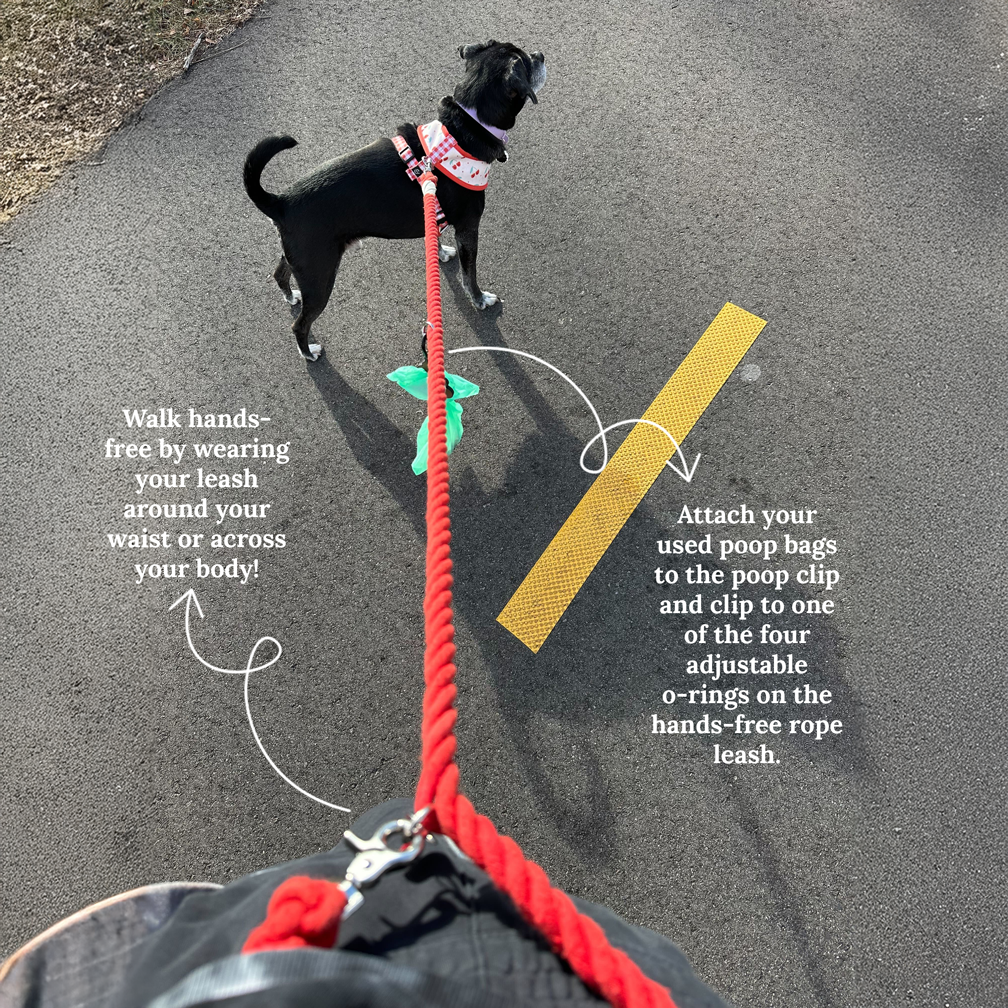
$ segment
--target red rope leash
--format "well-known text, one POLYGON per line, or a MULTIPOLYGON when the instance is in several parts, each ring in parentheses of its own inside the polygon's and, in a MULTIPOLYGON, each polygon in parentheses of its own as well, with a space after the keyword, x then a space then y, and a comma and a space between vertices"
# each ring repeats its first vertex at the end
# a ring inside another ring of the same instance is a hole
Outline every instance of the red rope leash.
MULTIPOLYGON (((611 946, 598 923, 578 912, 568 895, 551 886, 543 869, 525 857, 515 840, 499 834, 490 819, 478 814, 459 789, 459 772, 455 760, 456 700, 449 501, 444 374, 445 366, 434 186, 424 185, 424 198, 428 319, 428 368, 433 380, 428 379, 429 440, 427 482, 427 529, 425 615, 424 695, 422 734, 422 767, 415 798, 416 810, 432 806, 427 828, 446 834, 509 895, 524 917, 546 937, 554 951, 565 959, 585 984, 619 1008, 676 1008, 668 990, 646 977, 627 955, 611 946)), ((422 185, 435 177, 427 174, 420 179, 422 185)))
POLYGON ((335 944, 341 915, 348 899, 338 885, 327 880, 318 880, 303 876, 292 876, 279 885, 270 898, 266 919, 251 932, 242 949, 243 953, 310 946, 329 948, 335 944))
MULTIPOLYGON (((454 728, 457 717, 455 675, 449 487, 446 436, 445 361, 441 305, 435 177, 428 170, 419 179, 424 191, 428 332, 428 428, 426 588, 424 604, 425 638, 421 772, 414 801, 416 810, 430 808, 424 829, 448 835, 513 901, 524 917, 544 935, 555 952, 564 958, 584 983, 619 1008, 676 1008, 668 990, 646 977, 628 955, 610 945, 600 925, 578 911, 566 893, 552 887, 543 869, 525 857, 515 840, 499 834, 490 819, 478 814, 465 796, 460 794, 454 728)), ((347 897, 336 883, 294 876, 278 887, 271 898, 266 920, 250 934, 243 952, 312 945, 332 948, 347 897)))

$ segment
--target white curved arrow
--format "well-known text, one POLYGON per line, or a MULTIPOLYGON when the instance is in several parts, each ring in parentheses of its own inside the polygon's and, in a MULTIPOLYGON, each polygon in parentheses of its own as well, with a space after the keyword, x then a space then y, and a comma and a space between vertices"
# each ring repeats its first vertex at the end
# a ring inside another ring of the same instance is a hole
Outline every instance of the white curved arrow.
POLYGON ((282 772, 266 750, 256 730, 251 712, 249 698, 249 680, 252 673, 261 671, 273 665, 281 657, 282 648, 278 640, 268 635, 258 638, 251 651, 245 669, 226 669, 215 665, 203 658, 197 650, 192 639, 190 613, 193 604, 202 620, 204 615, 197 598, 194 589, 190 588, 169 607, 170 611, 185 601, 185 628, 188 645, 195 658, 208 669, 225 674, 244 675, 244 699, 247 718, 257 746, 271 767, 287 784, 306 797, 331 809, 349 813, 351 810, 320 798, 302 788, 282 772), (272 643, 277 650, 272 658, 259 665, 254 664, 258 650, 264 643, 272 643))
POLYGON ((609 454, 606 434, 617 427, 642 423, 652 426, 663 432, 672 443, 681 461, 681 469, 670 460, 665 463, 686 482, 691 482, 701 455, 697 455, 691 467, 679 444, 669 431, 656 422, 640 418, 621 421, 604 427, 594 406, 579 386, 567 375, 550 363, 528 352, 507 347, 481 345, 453 349, 448 351, 451 354, 479 351, 509 353, 530 359, 546 367, 568 382, 587 404, 600 430, 585 446, 579 460, 580 467, 588 474, 597 475, 604 470, 609 460, 609 454), (584 459, 591 446, 601 438, 603 451, 603 462, 601 467, 593 470, 586 466, 584 459))

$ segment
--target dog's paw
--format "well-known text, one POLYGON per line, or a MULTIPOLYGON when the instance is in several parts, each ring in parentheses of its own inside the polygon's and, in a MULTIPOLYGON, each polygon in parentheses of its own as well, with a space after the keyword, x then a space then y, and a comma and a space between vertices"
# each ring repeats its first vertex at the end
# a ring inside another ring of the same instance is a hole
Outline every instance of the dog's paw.
POLYGON ((322 345, 317 343, 312 343, 308 345, 308 353, 306 354, 298 348, 300 356, 305 359, 313 362, 318 360, 323 351, 322 345))
POLYGON ((495 294, 486 291, 482 291, 479 298, 474 301, 474 306, 479 310, 484 310, 492 306, 500 303, 499 297, 495 294))
POLYGON ((359 251, 363 248, 363 239, 359 238, 348 244, 345 248, 345 253, 351 253, 359 251))
POLYGON ((456 257, 457 251, 456 247, 447 245, 440 245, 439 247, 438 254, 440 262, 445 263, 456 257))
POLYGON ((292 288, 290 295, 284 294, 283 296, 285 301, 292 307, 293 307, 301 303, 301 291, 292 288))

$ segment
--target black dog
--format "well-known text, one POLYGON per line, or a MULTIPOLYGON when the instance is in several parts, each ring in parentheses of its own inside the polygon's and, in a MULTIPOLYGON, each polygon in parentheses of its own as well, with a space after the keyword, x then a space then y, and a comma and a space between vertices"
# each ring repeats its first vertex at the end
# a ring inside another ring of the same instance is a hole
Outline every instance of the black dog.
MULTIPOLYGON (((367 236, 392 239, 417 238, 425 234, 421 186, 407 175, 404 163, 391 139, 384 138, 324 165, 279 196, 266 192, 259 181, 265 165, 278 152, 297 144, 289 135, 264 138, 249 154, 244 165, 244 184, 249 197, 278 227, 283 251, 274 276, 289 304, 301 306, 292 327, 302 356, 315 361, 322 346, 309 340, 312 324, 326 307, 343 253, 367 236), (300 292, 291 291, 292 276, 300 292)), ((507 160, 505 131, 513 126, 527 99, 534 101, 547 76, 543 53, 528 54, 513 44, 491 41, 459 48, 459 55, 466 61, 465 78, 451 97, 441 99, 437 118, 469 161, 485 174, 490 162, 507 160)), ((476 270, 479 222, 485 205, 485 190, 467 187, 439 168, 437 194, 447 222, 455 227, 463 286, 475 307, 482 310, 499 301, 496 295, 480 290, 476 270)), ((398 131, 419 159, 424 156, 416 125, 404 124, 398 131)), ((456 255, 451 246, 439 246, 442 262, 456 255)))

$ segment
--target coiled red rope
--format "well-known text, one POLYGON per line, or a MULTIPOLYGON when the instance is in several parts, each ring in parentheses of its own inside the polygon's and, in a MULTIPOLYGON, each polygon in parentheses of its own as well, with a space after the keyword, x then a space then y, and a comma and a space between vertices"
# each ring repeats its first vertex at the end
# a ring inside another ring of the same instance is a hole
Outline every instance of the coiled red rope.
POLYGON ((348 900, 339 885, 328 880, 313 879, 306 876, 292 876, 279 885, 270 897, 266 919, 251 932, 242 949, 243 953, 310 946, 330 948, 335 944, 342 912, 348 900))
MULTIPOLYGON (((626 953, 612 947, 598 923, 578 912, 568 895, 552 887, 543 869, 525 857, 515 840, 499 834, 490 819, 477 813, 469 800, 459 792, 459 773, 455 758, 456 701, 448 463, 446 439, 445 368, 436 211, 435 177, 428 171, 419 180, 424 190, 425 242, 428 318, 428 369, 434 380, 428 380, 428 427, 426 587, 424 603, 425 641, 421 771, 415 798, 415 810, 429 808, 424 829, 448 835, 513 901, 525 919, 542 933, 554 951, 565 959, 584 983, 618 1008, 676 1008, 668 990, 647 977, 626 953)), ((251 933, 243 952, 310 944, 331 948, 346 899, 335 883, 294 876, 275 890, 265 921, 251 933)))

